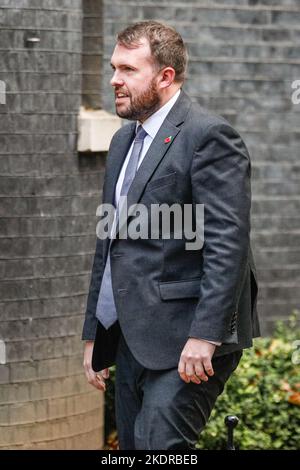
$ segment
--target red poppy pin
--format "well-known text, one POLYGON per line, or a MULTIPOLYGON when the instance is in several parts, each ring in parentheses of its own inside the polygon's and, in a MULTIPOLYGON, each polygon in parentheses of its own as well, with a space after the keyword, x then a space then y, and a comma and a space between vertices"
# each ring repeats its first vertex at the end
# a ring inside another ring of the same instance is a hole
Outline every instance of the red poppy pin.
POLYGON ((172 136, 169 136, 165 138, 164 143, 166 144, 171 142, 172 138, 172 136))

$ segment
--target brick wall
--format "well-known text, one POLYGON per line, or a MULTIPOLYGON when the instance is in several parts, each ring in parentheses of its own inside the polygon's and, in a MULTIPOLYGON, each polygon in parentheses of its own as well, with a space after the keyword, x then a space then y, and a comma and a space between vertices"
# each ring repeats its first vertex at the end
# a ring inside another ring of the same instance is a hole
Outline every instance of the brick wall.
POLYGON ((78 157, 76 150, 77 116, 81 102, 82 22, 82 2, 78 0, 2 0, 0 11, 0 79, 7 83, 7 105, 0 105, 0 261, 0 338, 6 345, 6 361, 2 350, 0 369, 0 448, 69 449, 100 448, 103 440, 103 396, 88 385, 83 373, 81 332, 95 239, 96 209, 100 196, 105 158, 99 155, 78 157), (40 44, 33 49, 25 48, 24 38, 32 32, 38 32, 40 44))
POLYGON ((169 1, 165 0, 145 1, 116 1, 104 0, 104 62, 103 105, 113 111, 113 96, 109 89, 110 68, 109 61, 117 31, 134 21, 152 19, 165 21, 176 27, 188 45, 190 58, 189 73, 184 89, 199 103, 226 117, 241 133, 251 153, 253 182, 252 239, 260 282, 259 307, 265 333, 270 332, 275 319, 286 319, 292 310, 300 306, 300 186, 299 182, 300 172, 299 154, 300 132, 300 105, 293 105, 291 101, 291 82, 300 77, 300 0, 203 0, 169 1))

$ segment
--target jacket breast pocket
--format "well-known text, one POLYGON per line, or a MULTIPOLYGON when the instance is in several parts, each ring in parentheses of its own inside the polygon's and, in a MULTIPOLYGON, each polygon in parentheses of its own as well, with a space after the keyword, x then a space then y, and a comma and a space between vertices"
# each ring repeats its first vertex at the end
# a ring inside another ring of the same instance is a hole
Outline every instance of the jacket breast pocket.
POLYGON ((172 172, 172 173, 167 174, 154 179, 149 181, 146 187, 146 191, 152 191, 156 189, 171 185, 176 183, 176 176, 177 176, 176 172, 172 172))
POLYGON ((199 298, 200 287, 200 283, 201 278, 202 277, 184 280, 161 282, 159 282, 159 286, 160 296, 162 300, 168 300, 190 298, 199 298))

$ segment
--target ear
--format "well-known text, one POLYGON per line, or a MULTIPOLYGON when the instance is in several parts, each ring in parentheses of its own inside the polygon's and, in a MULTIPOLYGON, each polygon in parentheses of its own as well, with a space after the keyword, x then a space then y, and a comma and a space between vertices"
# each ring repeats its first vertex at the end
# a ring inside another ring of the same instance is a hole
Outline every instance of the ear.
POLYGON ((159 82, 158 84, 161 89, 166 88, 170 86, 174 83, 175 77, 175 71, 173 67, 164 67, 160 72, 159 82))

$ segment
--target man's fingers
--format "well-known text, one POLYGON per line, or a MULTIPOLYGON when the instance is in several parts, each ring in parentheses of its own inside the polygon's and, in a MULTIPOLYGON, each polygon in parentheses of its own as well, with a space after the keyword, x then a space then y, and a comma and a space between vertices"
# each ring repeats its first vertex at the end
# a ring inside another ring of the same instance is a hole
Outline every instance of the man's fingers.
POLYGON ((106 385, 104 379, 94 372, 93 369, 89 368, 86 371, 86 376, 89 384, 93 386, 99 390, 104 391, 106 390, 106 385))
POLYGON ((195 365, 195 373, 198 378, 203 381, 207 381, 208 379, 207 375, 205 373, 203 366, 201 362, 197 362, 195 365))
POLYGON ((196 363, 190 362, 185 362, 182 360, 180 360, 178 371, 181 378, 187 383, 191 381, 195 383, 199 384, 203 381, 208 381, 208 377, 207 377, 206 373, 211 376, 214 372, 210 361, 206 359, 206 366, 202 362, 197 359, 196 363))
POLYGON ((214 372, 211 360, 216 346, 205 340, 194 338, 189 338, 181 354, 178 369, 180 377, 187 383, 191 381, 198 384, 202 381, 208 382, 209 376, 213 376, 214 372))
POLYGON ((197 384, 201 383, 200 378, 196 377, 194 369, 193 364, 186 362, 182 359, 181 359, 179 364, 178 371, 181 378, 181 379, 187 383, 191 381, 197 384))
POLYGON ((192 377, 195 373, 193 363, 187 362, 185 364, 185 372, 188 377, 192 377))
POLYGON ((98 374, 95 375, 95 376, 97 383, 101 385, 104 389, 106 389, 106 385, 105 381, 102 376, 101 376, 98 374))
POLYGON ((207 358, 203 361, 204 368, 206 372, 209 376, 213 376, 214 374, 214 372, 211 360, 207 358))
POLYGON ((200 384, 201 382, 201 380, 195 375, 197 374, 195 374, 191 376, 191 380, 193 383, 200 384))
POLYGON ((105 391, 106 389, 106 385, 103 379, 101 378, 96 374, 94 374, 94 375, 91 379, 90 383, 96 388, 102 391, 105 391))
POLYGON ((98 390, 105 391, 106 387, 105 383, 98 380, 96 376, 95 377, 91 377, 91 375, 88 379, 88 383, 98 389, 98 390))
POLYGON ((109 373, 109 369, 107 368, 101 371, 102 376, 106 379, 108 379, 110 374, 109 373))
POLYGON ((106 385, 107 384, 99 382, 97 379, 91 383, 95 388, 99 390, 104 392, 105 390, 106 392, 106 385))
POLYGON ((185 363, 181 357, 179 363, 178 368, 178 372, 182 380, 189 384, 191 378, 187 377, 185 369, 185 363))

